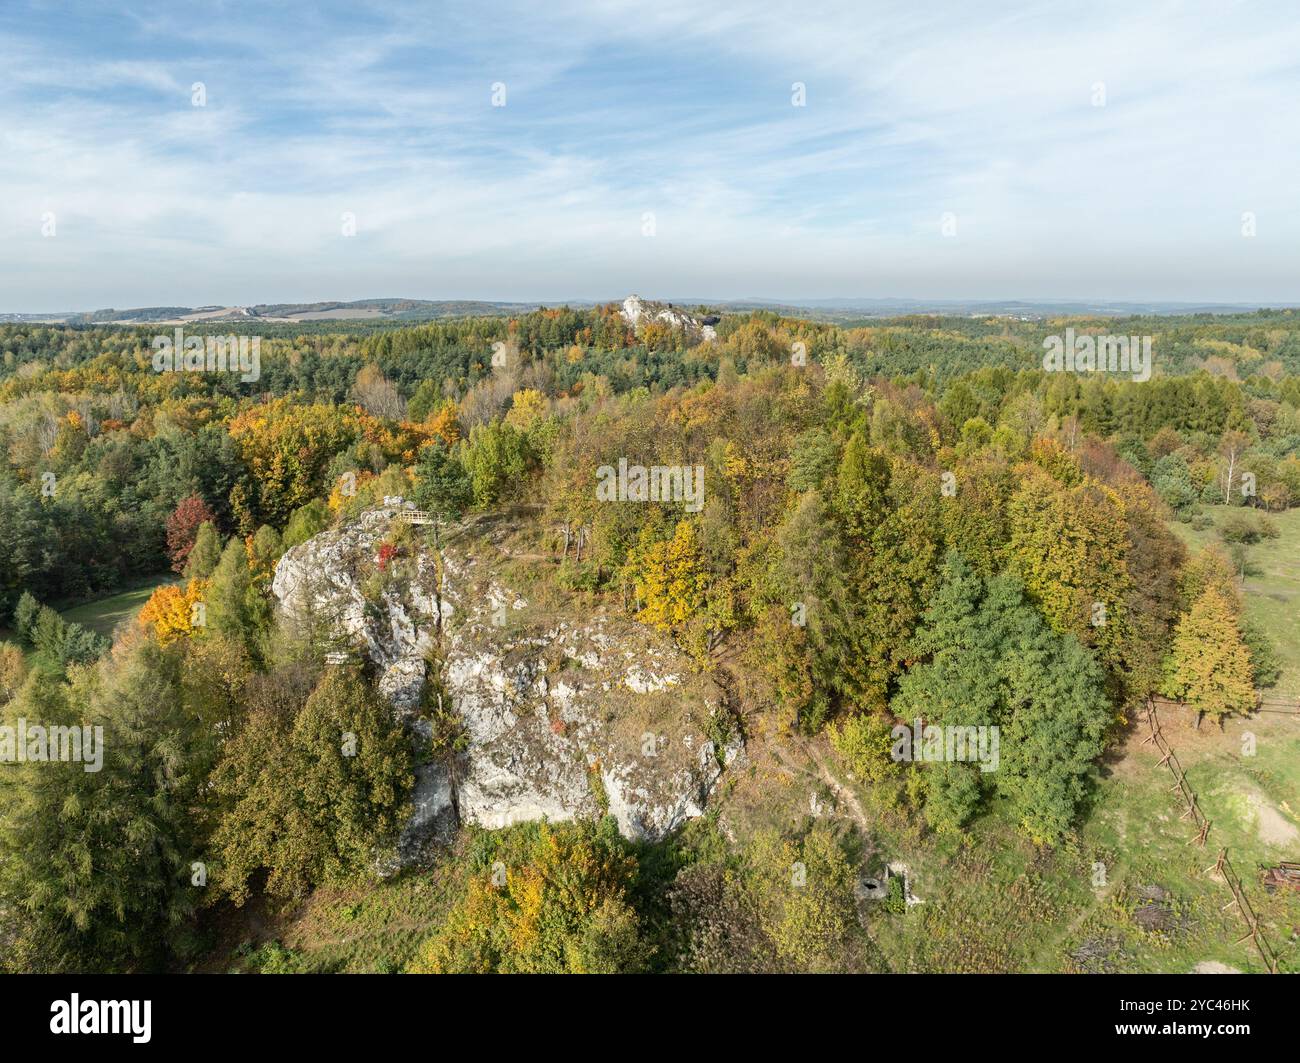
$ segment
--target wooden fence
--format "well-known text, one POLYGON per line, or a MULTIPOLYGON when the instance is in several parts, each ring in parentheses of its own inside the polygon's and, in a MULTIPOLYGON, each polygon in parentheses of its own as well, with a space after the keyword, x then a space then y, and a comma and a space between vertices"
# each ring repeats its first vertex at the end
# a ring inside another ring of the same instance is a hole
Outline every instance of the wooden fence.
MULTIPOLYGON (((1147 716, 1150 732, 1143 744, 1153 743, 1161 755, 1160 764, 1168 766, 1175 780, 1172 790, 1179 793, 1186 807, 1181 819, 1191 819, 1198 829, 1196 844, 1204 848, 1211 824, 1201 809, 1197 798, 1175 753, 1163 735, 1156 709, 1157 699, 1149 696, 1147 703, 1147 716)), ((1221 848, 1215 865, 1206 869, 1206 873, 1218 872, 1234 898, 1220 910, 1235 906, 1247 928, 1247 933, 1237 943, 1251 939, 1269 971, 1276 974, 1278 969, 1276 956, 1260 928, 1258 918, 1248 899, 1239 876, 1229 861, 1226 848, 1221 848)))
MULTIPOLYGON (((1292 716, 1300 720, 1300 700, 1278 697, 1266 697, 1257 691, 1254 712, 1280 714, 1292 716)), ((1152 694, 1149 700, 1160 706, 1167 706, 1196 711, 1196 706, 1152 694)))

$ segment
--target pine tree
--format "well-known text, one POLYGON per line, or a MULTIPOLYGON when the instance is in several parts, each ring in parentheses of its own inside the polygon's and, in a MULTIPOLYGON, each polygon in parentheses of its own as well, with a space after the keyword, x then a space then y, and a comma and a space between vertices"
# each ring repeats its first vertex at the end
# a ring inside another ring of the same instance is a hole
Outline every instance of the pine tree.
POLYGON ((433 443, 421 449, 419 461, 416 466, 413 499, 420 508, 426 510, 435 518, 435 540, 440 523, 457 520, 473 501, 473 488, 469 477, 460 461, 441 443, 433 443))
MULTIPOLYGON (((910 727, 916 720, 942 727, 993 727, 1001 721, 1005 697, 999 675, 1003 636, 982 606, 984 582, 955 551, 945 561, 943 581, 927 609, 912 646, 912 653, 929 660, 911 669, 902 678, 889 710, 910 727)), ((981 798, 980 770, 975 763, 942 761, 923 765, 926 793, 926 818, 938 829, 958 828, 972 816, 981 798)))
POLYGON ((199 527, 192 547, 187 556, 184 571, 184 575, 187 580, 204 579, 210 577, 220 561, 221 553, 221 541, 214 524, 210 521, 204 521, 199 527))
POLYGON ((30 646, 32 642, 36 620, 41 610, 40 602, 30 592, 24 591, 19 598, 13 616, 13 627, 19 638, 23 643, 30 646))
POLYGON ((954 552, 946 559, 942 582, 913 641, 912 652, 923 660, 902 677, 890 711, 907 722, 922 718, 928 726, 998 728, 998 755, 986 763, 940 761, 923 764, 927 819, 937 827, 954 828, 968 820, 989 786, 1010 800, 1023 830, 1037 844, 1053 844, 1064 834, 1085 794, 1094 759, 1100 754, 1110 714, 1103 670, 1075 637, 1055 634, 1026 598, 1022 584, 1009 574, 985 580, 954 552))

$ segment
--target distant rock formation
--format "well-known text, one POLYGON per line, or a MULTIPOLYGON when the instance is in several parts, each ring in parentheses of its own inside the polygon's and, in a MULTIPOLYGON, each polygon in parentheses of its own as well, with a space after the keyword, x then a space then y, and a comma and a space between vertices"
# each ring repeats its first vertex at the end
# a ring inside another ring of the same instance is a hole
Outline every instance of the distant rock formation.
POLYGON ((634 329, 645 323, 656 322, 680 329, 696 342, 716 341, 717 335, 714 326, 718 320, 717 316, 701 319, 665 303, 643 300, 633 293, 623 301, 621 314, 634 329))

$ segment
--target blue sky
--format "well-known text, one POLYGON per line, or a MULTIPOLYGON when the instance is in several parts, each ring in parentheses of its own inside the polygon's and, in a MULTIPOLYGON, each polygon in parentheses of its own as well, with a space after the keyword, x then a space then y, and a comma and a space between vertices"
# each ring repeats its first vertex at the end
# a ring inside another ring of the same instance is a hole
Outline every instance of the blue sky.
POLYGON ((663 298, 1080 298, 1293 302, 1300 298, 1300 24, 1288 3, 818 3, 565 3, 50 3, 4 0, 0 23, 0 312, 388 297, 547 300, 620 297, 630 291, 663 298), (505 84, 505 107, 492 106, 493 84, 505 84), (794 83, 806 86, 806 106, 792 106, 794 83), (194 82, 204 83, 206 106, 192 105, 194 82), (356 235, 343 236, 343 214, 355 216, 356 235))

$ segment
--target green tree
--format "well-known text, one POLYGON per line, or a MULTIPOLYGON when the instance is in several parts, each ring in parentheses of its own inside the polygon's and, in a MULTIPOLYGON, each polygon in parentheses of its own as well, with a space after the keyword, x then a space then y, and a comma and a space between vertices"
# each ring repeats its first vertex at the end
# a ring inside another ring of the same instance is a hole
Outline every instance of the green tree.
POLYGON ((434 442, 421 449, 415 471, 415 484, 413 499, 417 506, 431 513, 435 520, 435 539, 440 524, 457 520, 474 500, 473 484, 463 465, 444 445, 434 442))
POLYGON ((1185 460, 1179 454, 1168 454, 1156 461, 1152 476, 1152 485, 1165 503, 1177 513, 1184 514, 1196 503, 1198 493, 1192 481, 1190 471, 1185 460))
POLYGON ((194 579, 207 579, 213 574, 220 560, 222 548, 219 534, 211 521, 204 521, 198 528, 192 548, 187 557, 183 575, 187 581, 194 579))
POLYGON ((4 564, 0 566, 0 615, 8 616, 27 586, 37 585, 32 579, 43 574, 44 564, 42 558, 44 545, 48 540, 40 504, 33 495, 10 476, 7 467, 0 469, 0 557, 4 557, 4 564))
POLYGON ((36 622, 42 608, 39 602, 30 592, 24 591, 18 599, 13 615, 13 624, 15 632, 23 643, 30 646, 33 641, 36 622))
POLYGON ((322 499, 315 499, 306 505, 295 510, 285 528, 282 545, 286 550, 305 542, 330 526, 330 513, 327 505, 322 499))
POLYGON ((791 490, 801 494, 808 489, 822 489, 834 474, 839 462, 838 450, 829 433, 823 427, 815 427, 801 434, 794 442, 790 457, 790 470, 786 481, 791 490))
POLYGON ((890 707, 897 717, 945 728, 997 728, 997 757, 919 763, 925 781, 927 818, 939 828, 958 827, 976 811, 980 798, 991 787, 1010 800, 1023 830, 1037 843, 1053 844, 1061 839, 1086 792, 1095 758, 1100 755, 1111 710, 1105 694, 1105 673, 1073 636, 1055 634, 1026 599, 1023 586, 1009 574, 985 580, 954 551, 945 560, 943 578, 911 647, 920 661, 904 675, 890 707))
POLYGON ((227 544, 213 573, 208 590, 206 617, 207 626, 215 634, 232 639, 251 651, 256 649, 259 638, 258 618, 253 603, 257 592, 249 565, 247 548, 236 538, 231 538, 227 544))
POLYGON ((183 709, 178 690, 179 654, 143 640, 121 661, 76 671, 71 686, 37 672, 3 711, 7 725, 19 717, 51 726, 102 728, 97 765, 84 744, 82 761, 29 762, 0 770, 0 911, 12 919, 4 961, 11 969, 41 972, 158 970, 179 945, 198 896, 190 865, 201 851, 200 820, 192 814, 204 783, 194 754, 213 739, 183 709))
POLYGON ((407 405, 407 416, 410 421, 418 423, 426 420, 442 402, 441 388, 438 381, 431 379, 425 379, 418 384, 407 405))
POLYGON ((378 860, 389 858, 404 818, 413 777, 412 745, 386 704, 357 669, 328 669, 297 716, 270 709, 254 712, 241 731, 227 746, 213 775, 214 788, 226 805, 211 843, 219 861, 217 882, 237 905, 247 900, 254 875, 265 870, 267 894, 281 900, 299 899, 317 884, 342 881, 372 869, 378 860))
POLYGON ((68 625, 55 611, 47 606, 41 606, 31 630, 31 639, 33 648, 41 665, 53 674, 60 674, 68 658, 68 625))
POLYGON ((469 439, 462 447, 460 457, 472 485, 474 504, 480 507, 492 505, 514 492, 522 482, 529 464, 529 454, 526 435, 514 426, 500 422, 474 426, 469 439))
POLYGON ((1282 674, 1282 665, 1272 641, 1261 624, 1249 618, 1243 617, 1240 623, 1242 637, 1250 656, 1253 685, 1258 688, 1267 688, 1276 685, 1282 674))

